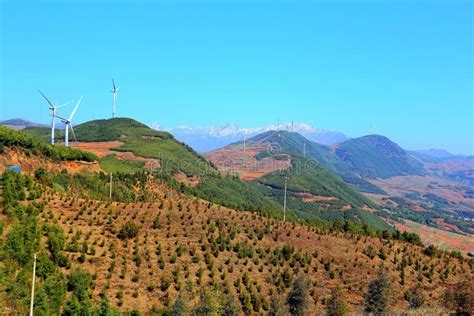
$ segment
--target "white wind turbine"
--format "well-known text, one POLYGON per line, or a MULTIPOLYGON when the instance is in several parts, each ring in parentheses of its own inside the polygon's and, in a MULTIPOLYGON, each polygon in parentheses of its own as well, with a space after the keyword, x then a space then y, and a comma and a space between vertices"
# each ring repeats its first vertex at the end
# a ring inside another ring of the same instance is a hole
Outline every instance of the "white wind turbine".
POLYGON ((117 93, 119 90, 119 88, 115 86, 114 80, 112 78, 113 87, 111 91, 112 92, 113 102, 113 107, 112 118, 116 117, 115 116, 116 107, 117 97, 117 93))
POLYGON ((72 125, 72 119, 80 104, 82 100, 82 96, 81 96, 70 114, 69 118, 66 119, 66 118, 56 115, 57 118, 61 119, 61 120, 65 125, 65 141, 64 143, 67 148, 69 145, 69 140, 68 136, 69 130, 70 127, 73 134, 74 140, 75 141, 77 141, 76 138, 72 125))
POLYGON ((53 145, 55 141, 54 132, 55 134, 55 119, 57 116, 57 109, 58 109, 70 103, 70 102, 59 105, 56 105, 51 102, 40 90, 39 92, 49 104, 49 108, 52 112, 51 117, 52 115, 51 128, 51 144, 53 145))

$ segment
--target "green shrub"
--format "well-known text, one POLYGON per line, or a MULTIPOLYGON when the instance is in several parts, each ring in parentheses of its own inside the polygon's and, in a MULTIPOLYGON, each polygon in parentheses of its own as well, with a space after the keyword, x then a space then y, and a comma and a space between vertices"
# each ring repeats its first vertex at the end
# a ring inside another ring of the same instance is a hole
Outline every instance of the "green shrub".
POLYGON ((55 146, 44 143, 34 137, 19 131, 15 131, 3 126, 0 126, 0 144, 8 147, 15 146, 30 150, 36 153, 39 153, 55 161, 76 160, 88 161, 90 162, 98 160, 97 156, 91 153, 68 147, 62 146, 55 146))
POLYGON ((129 239, 134 238, 138 235, 139 229, 139 228, 134 222, 128 221, 122 226, 118 234, 118 237, 121 239, 129 239))

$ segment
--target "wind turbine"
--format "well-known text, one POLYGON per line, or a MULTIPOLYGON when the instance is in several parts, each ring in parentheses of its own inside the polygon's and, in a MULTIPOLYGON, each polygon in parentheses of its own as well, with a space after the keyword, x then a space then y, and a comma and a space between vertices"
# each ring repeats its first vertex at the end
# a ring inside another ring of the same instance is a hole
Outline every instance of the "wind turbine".
POLYGON ((55 119, 57 116, 57 109, 58 109, 70 103, 70 102, 63 104, 59 105, 55 105, 40 91, 38 91, 44 98, 48 103, 49 104, 49 108, 52 112, 51 117, 52 115, 51 128, 51 144, 54 145, 55 139, 54 135, 55 131, 55 119))
POLYGON ((72 125, 72 119, 79 106, 81 102, 83 97, 81 96, 70 114, 69 118, 66 119, 66 118, 59 116, 55 115, 65 124, 65 141, 64 143, 67 148, 69 145, 69 140, 68 135, 69 129, 70 127, 73 134, 74 140, 75 141, 77 141, 76 138, 72 125))
POLYGON ((113 87, 111 91, 112 92, 113 102, 113 107, 112 118, 116 117, 115 116, 116 105, 117 97, 117 93, 119 90, 119 88, 115 86, 114 80, 112 78, 113 87))

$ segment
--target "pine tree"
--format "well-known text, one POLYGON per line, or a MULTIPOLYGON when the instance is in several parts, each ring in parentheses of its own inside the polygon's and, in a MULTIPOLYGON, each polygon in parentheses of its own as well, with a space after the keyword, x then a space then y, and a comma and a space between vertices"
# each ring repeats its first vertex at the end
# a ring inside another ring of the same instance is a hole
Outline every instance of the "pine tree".
POLYGON ((348 315, 347 303, 346 303, 342 288, 338 285, 332 291, 332 293, 326 308, 327 308, 327 315, 330 316, 339 316, 348 315))
POLYGON ((175 301, 175 302, 173 306, 169 315, 172 316, 184 316, 188 315, 189 311, 188 310, 188 306, 187 302, 184 298, 180 297, 175 301))
POLYGON ((290 314, 289 310, 284 297, 282 295, 276 294, 277 295, 273 295, 270 303, 269 316, 289 316, 290 314))
POLYGON ((379 270, 377 279, 369 283, 369 287, 368 291, 365 296, 365 308, 366 312, 372 313, 375 315, 382 315, 388 312, 391 293, 391 280, 386 272, 382 266, 379 270))
POLYGON ((304 315, 307 307, 309 298, 308 297, 308 289, 309 285, 307 279, 303 276, 299 276, 295 281, 292 289, 289 293, 287 299, 289 310, 291 315, 299 316, 300 315, 304 315))

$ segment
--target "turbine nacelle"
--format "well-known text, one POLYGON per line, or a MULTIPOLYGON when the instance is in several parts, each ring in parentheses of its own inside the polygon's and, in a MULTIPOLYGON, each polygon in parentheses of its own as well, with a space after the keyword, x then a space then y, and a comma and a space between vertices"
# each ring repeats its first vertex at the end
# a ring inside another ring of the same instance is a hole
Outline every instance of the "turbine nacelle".
POLYGON ((69 118, 67 118, 54 114, 53 113, 53 117, 60 119, 63 124, 65 124, 65 140, 64 142, 65 146, 69 146, 69 137, 68 133, 70 128, 74 138, 74 141, 77 142, 77 141, 74 130, 72 124, 72 119, 76 112, 81 102, 83 97, 81 96, 69 116, 69 118))

